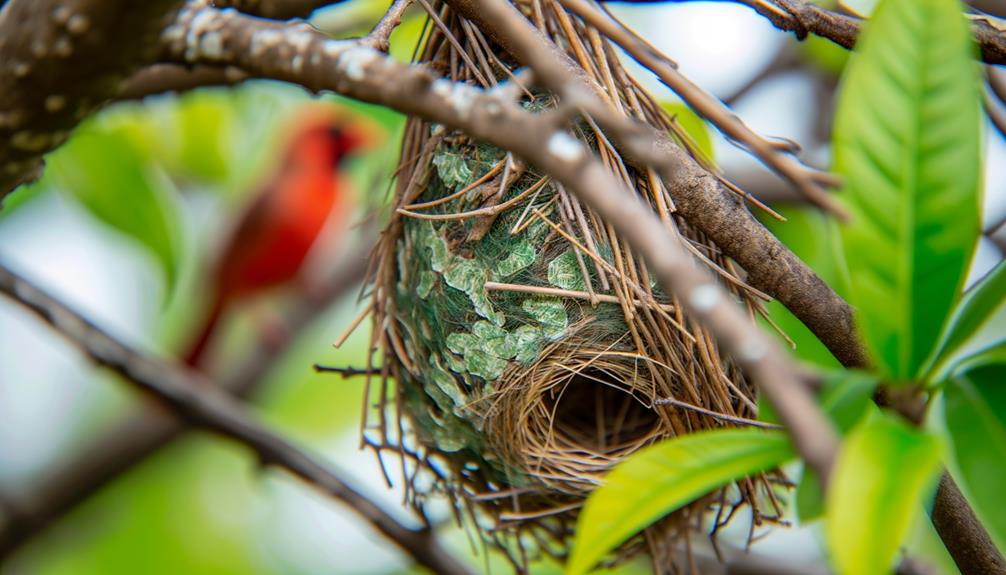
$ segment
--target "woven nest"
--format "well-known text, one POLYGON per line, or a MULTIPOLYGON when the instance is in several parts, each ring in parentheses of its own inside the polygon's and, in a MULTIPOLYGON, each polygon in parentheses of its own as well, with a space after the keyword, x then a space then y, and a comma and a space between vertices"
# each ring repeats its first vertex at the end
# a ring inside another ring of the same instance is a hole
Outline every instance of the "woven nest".
MULTIPOLYGON (((485 538, 507 552, 519 569, 538 551, 563 556, 581 504, 612 467, 636 451, 659 440, 708 429, 738 425, 757 417, 755 391, 731 359, 721 356, 710 334, 658 286, 631 248, 572 193, 505 152, 419 119, 410 119, 405 132, 391 218, 376 252, 373 291, 374 344, 382 385, 370 394, 371 408, 364 439, 381 454, 400 458, 411 501, 420 511, 429 492, 450 494, 460 519, 468 519, 485 538)), ((617 106, 633 117, 669 133, 695 154, 694 147, 669 115, 627 73, 604 37, 562 9, 560 0, 517 3, 557 45, 566 50, 598 84, 617 94, 617 106)), ((741 506, 751 506, 755 524, 780 515, 772 489, 778 473, 744 480, 681 509, 621 548, 615 559, 645 548, 659 571, 675 570, 673 558, 694 528, 714 532, 741 506)), ((440 2, 431 3, 437 17, 429 23, 416 58, 448 78, 486 87, 511 79, 516 65, 507 53, 440 2)), ((631 168, 592 124, 583 121, 572 128, 630 188, 636 190, 753 315, 761 311, 760 298, 710 240, 674 213, 672 200, 656 175, 631 168)), ((526 92, 521 104, 531 112, 554 106, 548 95, 526 92)))

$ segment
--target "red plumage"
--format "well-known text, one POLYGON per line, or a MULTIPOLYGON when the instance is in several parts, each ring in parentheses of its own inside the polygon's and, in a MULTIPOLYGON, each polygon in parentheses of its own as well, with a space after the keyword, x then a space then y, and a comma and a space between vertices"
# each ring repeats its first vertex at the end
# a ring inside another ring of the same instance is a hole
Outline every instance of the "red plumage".
POLYGON ((273 179, 260 190, 227 242, 211 279, 210 305, 202 326, 184 359, 192 367, 200 364, 220 319, 233 302, 289 282, 297 276, 304 261, 329 218, 341 221, 347 217, 350 208, 346 185, 339 173, 340 164, 347 156, 368 143, 367 133, 359 126, 346 124, 332 114, 311 110, 310 116, 298 118, 283 160, 273 179))

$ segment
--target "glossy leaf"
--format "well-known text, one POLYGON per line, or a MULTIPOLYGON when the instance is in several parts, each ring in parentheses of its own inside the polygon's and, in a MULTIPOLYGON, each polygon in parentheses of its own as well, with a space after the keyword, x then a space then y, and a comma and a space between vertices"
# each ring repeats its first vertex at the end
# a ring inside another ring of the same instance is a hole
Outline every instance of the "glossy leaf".
MULTIPOLYGON (((1006 260, 1003 260, 968 291, 957 306, 946 329, 935 357, 932 362, 931 374, 939 378, 951 367, 956 354, 975 336, 991 325, 994 319, 1006 304, 1006 260)), ((993 347, 1006 338, 1006 333, 998 333, 998 338, 984 343, 981 348, 993 347)))
POLYGON ((1006 353, 997 357, 997 362, 978 367, 956 377, 945 386, 944 397, 946 425, 952 440, 954 455, 968 494, 972 500, 977 513, 1002 548, 1006 543, 1006 508, 1003 504, 1003 483, 1006 476, 1006 353))
POLYGON ((80 128, 66 145, 47 159, 53 185, 73 195, 96 217, 145 246, 156 258, 163 270, 168 286, 173 286, 178 267, 179 247, 177 236, 177 218, 168 191, 166 178, 133 146, 124 134, 92 123, 80 128))
POLYGON ((887 416, 879 415, 865 420, 846 438, 834 469, 826 501, 826 537, 832 563, 839 575, 860 575, 889 573, 893 567, 900 546, 907 534, 925 493, 932 483, 940 466, 940 446, 936 438, 924 432, 918 431, 887 416))
POLYGON ((573 550, 567 568, 569 574, 585 574, 610 551, 656 520, 701 496, 736 479, 776 467, 795 456, 786 436, 781 432, 752 429, 721 429, 671 439, 641 450, 623 462, 610 473, 602 486, 591 495, 579 517, 573 550))
POLYGON ((851 295, 865 340, 879 368, 897 380, 915 377, 937 342, 941 329, 960 292, 979 232, 980 90, 973 43, 958 0, 885 0, 880 3, 860 39, 859 52, 848 65, 836 115, 834 148, 836 169, 847 183, 840 196, 851 218, 841 231, 849 272, 851 295))

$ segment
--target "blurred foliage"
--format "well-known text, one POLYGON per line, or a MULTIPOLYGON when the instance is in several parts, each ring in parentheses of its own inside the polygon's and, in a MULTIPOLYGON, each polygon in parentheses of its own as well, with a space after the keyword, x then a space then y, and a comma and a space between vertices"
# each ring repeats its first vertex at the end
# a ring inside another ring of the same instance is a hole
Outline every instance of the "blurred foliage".
POLYGON ((955 377, 945 388, 945 410, 946 424, 954 446, 954 455, 968 493, 977 504, 976 511, 984 521, 991 535, 1002 548, 1006 548, 1006 508, 1002 503, 1002 486, 1006 471, 1006 345, 997 356, 988 362, 955 377))
POLYGON ((939 442, 934 436, 913 429, 889 416, 878 414, 861 422, 845 440, 833 472, 827 496, 825 523, 831 560, 839 575, 858 575, 888 573, 893 569, 898 552, 909 531, 914 515, 920 511, 920 503, 927 491, 934 487, 940 465, 941 450, 939 442))
POLYGON ((709 125, 706 120, 701 117, 683 102, 666 102, 660 104, 672 117, 690 138, 702 157, 711 162, 714 158, 714 147, 709 125))
POLYGON ((835 75, 840 75, 849 59, 849 51, 829 40, 810 34, 804 41, 799 44, 803 56, 810 62, 825 71, 835 75))
POLYGON ((45 177, 40 185, 47 185, 67 191, 83 204, 94 216, 148 248, 161 265, 170 292, 175 282, 179 260, 178 217, 171 186, 166 177, 140 148, 132 144, 128 127, 98 120, 80 125, 71 141, 47 158, 48 166, 45 177))

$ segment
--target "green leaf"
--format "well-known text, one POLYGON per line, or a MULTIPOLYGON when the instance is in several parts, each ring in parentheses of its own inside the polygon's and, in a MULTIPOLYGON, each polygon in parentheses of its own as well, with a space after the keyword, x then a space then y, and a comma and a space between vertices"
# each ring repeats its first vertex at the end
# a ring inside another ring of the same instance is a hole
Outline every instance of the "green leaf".
POLYGON ((865 340, 879 368, 896 379, 914 379, 938 340, 941 329, 959 295, 979 232, 980 116, 979 72, 974 59, 974 46, 958 0, 883 0, 867 25, 859 44, 860 50, 847 67, 835 120, 835 168, 847 183, 840 196, 852 219, 841 231, 851 282, 851 296, 865 340))
POLYGON ((1003 505, 1003 482, 1006 477, 1006 358, 999 356, 999 362, 975 368, 954 378, 944 389, 944 400, 946 425, 953 444, 953 452, 968 494, 974 504, 975 510, 1001 548, 1006 548, 1006 509, 1003 505))
POLYGON ((954 368, 951 374, 954 375, 961 374, 982 367, 993 364, 1006 364, 1006 341, 1000 341, 990 347, 984 348, 954 364, 954 368))
POLYGON ((181 100, 178 106, 176 124, 179 131, 178 154, 179 167, 194 177, 208 183, 222 184, 228 180, 231 160, 228 154, 232 147, 231 139, 235 135, 234 122, 234 100, 228 93, 214 90, 205 90, 191 93, 181 100))
POLYGON ((709 127, 706 121, 685 104, 678 102, 672 103, 662 103, 661 105, 674 119, 692 141, 697 150, 709 160, 714 159, 714 149, 709 127))
MULTIPOLYGON (((825 373, 824 386, 818 397, 822 410, 826 412, 841 434, 846 434, 856 426, 871 409, 873 393, 879 383, 878 378, 873 374, 852 370, 833 370, 825 373)), ((824 514, 824 497, 817 474, 810 468, 805 466, 796 494, 796 502, 797 514, 801 522, 806 523, 818 518, 824 514)))
POLYGON ((824 496, 819 477, 811 467, 804 465, 803 473, 797 486, 796 495, 796 513, 801 523, 805 524, 821 518, 825 514, 824 496))
POLYGON ((606 478, 604 484, 589 497, 579 517, 573 549, 566 572, 573 575, 586 573, 609 552, 654 521, 705 494, 736 479, 775 467, 794 457, 793 449, 784 433, 751 429, 720 429, 670 439, 639 451, 617 466, 606 478))
MULTIPOLYGON (((874 390, 879 383, 879 378, 874 374, 856 370, 837 369, 820 372, 823 379, 822 388, 818 395, 818 402, 822 409, 835 424, 841 434, 845 434, 858 423, 872 403, 871 401, 874 390)), ((770 403, 760 395, 759 400, 759 420, 772 423, 781 423, 770 403)))
MULTIPOLYGON (((1004 260, 965 293, 964 297, 958 304, 949 322, 934 358, 929 373, 934 379, 941 379, 948 369, 952 368, 954 357, 964 346, 970 340, 992 322, 1006 302, 1006 260, 1004 260)), ((980 347, 985 348, 994 346, 1006 338, 1006 333, 999 333, 997 338, 980 347)))
POLYGON ((837 75, 841 74, 849 60, 850 55, 848 50, 825 38, 809 34, 805 41, 799 43, 799 48, 804 58, 824 71, 837 75))
POLYGON ((177 273, 179 256, 178 221, 166 179, 136 147, 131 144, 127 134, 91 123, 79 128, 71 140, 47 159, 53 185, 71 194, 97 218, 140 243, 153 254, 162 267, 169 293, 173 287, 177 273))
POLYGON ((836 462, 826 500, 826 536, 832 563, 839 575, 861 575, 890 573, 899 548, 908 533, 913 517, 940 466, 940 445, 936 438, 883 415, 864 420, 847 438, 836 462))

